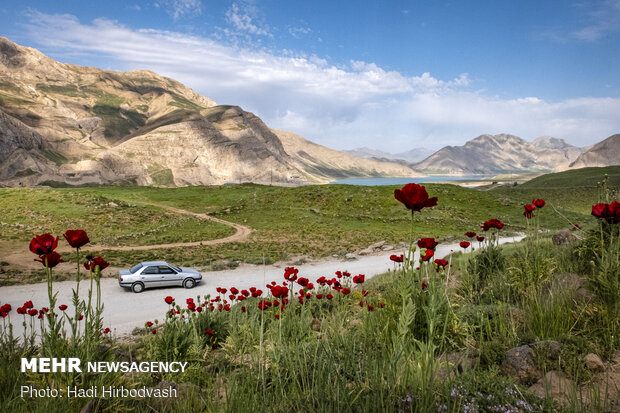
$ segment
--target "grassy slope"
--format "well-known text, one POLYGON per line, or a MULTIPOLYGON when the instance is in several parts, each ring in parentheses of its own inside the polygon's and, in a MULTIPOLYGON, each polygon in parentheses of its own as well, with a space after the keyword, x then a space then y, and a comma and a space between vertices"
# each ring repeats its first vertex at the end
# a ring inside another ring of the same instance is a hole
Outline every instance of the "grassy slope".
MULTIPOLYGON (((128 252, 105 252, 106 256, 115 264, 123 265, 129 260, 163 258, 194 265, 212 265, 216 268, 228 260, 257 263, 271 262, 285 258, 289 254, 304 254, 318 257, 334 254, 342 255, 381 240, 394 243, 408 240, 411 229, 409 212, 392 196, 396 186, 370 187, 339 185, 310 186, 287 188, 245 184, 216 187, 155 188, 145 187, 115 187, 0 190, 0 207, 4 211, 1 238, 26 241, 35 233, 50 231, 60 234, 69 228, 85 228, 95 242, 125 245, 215 238, 224 234, 229 229, 185 217, 179 217, 145 205, 151 203, 165 204, 197 212, 207 212, 216 217, 247 225, 254 229, 250 242, 160 251, 128 252), (107 207, 109 201, 119 203, 119 208, 107 207), (25 224, 25 228, 14 228, 17 223, 25 224)), ((599 169, 591 168, 543 176, 521 186, 482 191, 445 184, 426 184, 429 195, 439 197, 439 206, 415 215, 413 231, 416 237, 431 236, 446 240, 461 240, 465 231, 477 231, 484 220, 497 217, 506 223, 505 233, 522 231, 525 226, 522 205, 540 196, 556 207, 563 217, 546 207, 540 214, 541 226, 554 230, 569 226, 568 220, 582 224, 589 222, 590 205, 598 201, 598 191, 594 183, 607 172, 616 188, 620 167, 599 169), (569 184, 575 187, 569 191, 563 185, 569 184)))

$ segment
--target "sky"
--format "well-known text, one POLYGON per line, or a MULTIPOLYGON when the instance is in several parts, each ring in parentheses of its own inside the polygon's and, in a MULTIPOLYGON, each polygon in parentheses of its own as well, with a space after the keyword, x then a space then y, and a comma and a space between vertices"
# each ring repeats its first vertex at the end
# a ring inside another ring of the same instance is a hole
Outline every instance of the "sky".
POLYGON ((416 1, 236 0, 64 0, 4 0, 0 4, 0 35, 25 46, 33 47, 62 62, 120 71, 146 69, 176 79, 219 104, 235 104, 259 116, 270 127, 293 131, 313 141, 337 149, 351 149, 364 146, 395 153, 422 147, 434 150, 446 145, 460 145, 481 134, 511 133, 530 141, 542 135, 561 138, 576 146, 588 146, 620 131, 620 0, 571 1, 567 0, 416 1))

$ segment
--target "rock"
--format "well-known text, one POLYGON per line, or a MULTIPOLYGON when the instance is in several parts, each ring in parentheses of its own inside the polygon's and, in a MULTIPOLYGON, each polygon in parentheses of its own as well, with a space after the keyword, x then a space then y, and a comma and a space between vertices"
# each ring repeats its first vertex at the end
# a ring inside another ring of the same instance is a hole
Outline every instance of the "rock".
POLYGON ((552 340, 546 340, 542 341, 539 341, 529 345, 535 352, 547 350, 545 356, 548 360, 558 360, 560 355, 561 347, 562 349, 562 344, 556 341, 552 340))
POLYGON ((367 248, 363 249, 358 252, 358 255, 368 255, 373 253, 374 251, 374 249, 370 248, 367 248))
POLYGON ((584 362, 587 368, 592 371, 595 372, 604 372, 606 369, 605 365, 598 355, 592 353, 588 353, 584 358, 584 362))
POLYGON ((435 379, 438 380, 454 379, 457 374, 462 374, 462 372, 471 369, 475 364, 475 357, 465 351, 461 351, 445 354, 443 354, 439 359, 439 368, 435 372, 435 379))
POLYGON ((576 242, 579 239, 568 229, 563 229, 558 232, 552 236, 552 240, 553 244, 557 246, 569 244, 576 242))
POLYGON ((568 401, 568 396, 575 386, 571 380, 564 377, 558 371, 550 371, 536 383, 529 388, 530 392, 541 398, 550 397, 561 404, 566 404, 568 401))
POLYGON ((534 352, 530 346, 524 344, 524 346, 513 348, 507 351, 502 367, 502 371, 506 374, 515 377, 522 383, 532 382, 540 377, 541 373, 536 365, 534 357, 534 352))
POLYGON ((387 242, 385 241, 381 241, 376 243, 375 243, 369 246, 368 249, 377 250, 375 249, 379 249, 387 242))
POLYGON ((390 245, 385 245, 380 249, 383 251, 390 251, 394 250, 394 247, 390 245))
POLYGON ((84 405, 80 411, 80 413, 92 413, 94 412, 95 404, 95 400, 93 399, 91 399, 84 405))
POLYGON ((356 255, 353 253, 347 253, 345 256, 346 259, 351 260, 356 259, 356 255))
POLYGON ((316 214, 320 214, 319 215, 321 214, 320 210, 319 210, 315 208, 310 208, 310 211, 316 214))
POLYGON ((581 302, 587 302, 593 300, 593 293, 587 289, 586 282, 584 278, 578 275, 569 273, 555 275, 550 286, 550 291, 553 293, 561 293, 565 291, 574 290, 576 299, 581 302))
POLYGON ((117 206, 119 205, 114 202, 109 202, 107 205, 110 207, 119 207, 117 206))

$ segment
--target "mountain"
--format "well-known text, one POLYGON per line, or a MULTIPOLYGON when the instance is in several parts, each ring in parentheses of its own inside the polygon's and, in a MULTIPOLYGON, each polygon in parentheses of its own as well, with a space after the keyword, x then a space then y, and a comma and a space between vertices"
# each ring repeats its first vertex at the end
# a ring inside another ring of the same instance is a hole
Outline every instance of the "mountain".
POLYGON ((569 165, 571 169, 575 168, 592 167, 598 167, 620 165, 620 134, 616 134, 594 145, 586 151, 577 157, 577 159, 569 165))
POLYGON ((399 163, 412 164, 421 161, 430 155, 435 151, 424 148, 415 148, 408 151, 395 154, 365 147, 362 147, 351 150, 347 150, 346 152, 354 156, 369 159, 385 160, 394 161, 399 163))
POLYGON ((505 134, 497 135, 481 135, 462 146, 448 146, 441 149, 421 162, 413 165, 413 167, 426 173, 442 174, 465 175, 534 172, 547 172, 567 169, 569 164, 581 153, 581 149, 575 147, 562 140, 549 137, 542 137, 531 143, 513 135, 505 134))
POLYGON ((72 184, 206 185, 221 184, 228 182, 252 182, 286 184, 300 184, 312 182, 326 182, 338 177, 391 176, 414 176, 420 174, 406 166, 390 162, 370 162, 359 158, 343 157, 342 153, 312 143, 300 137, 293 146, 296 152, 289 153, 279 136, 287 133, 270 129, 259 117, 236 106, 220 105, 176 81, 145 70, 122 72, 109 71, 57 62, 34 49, 20 46, 0 36, 0 182, 8 186, 48 184, 72 184))

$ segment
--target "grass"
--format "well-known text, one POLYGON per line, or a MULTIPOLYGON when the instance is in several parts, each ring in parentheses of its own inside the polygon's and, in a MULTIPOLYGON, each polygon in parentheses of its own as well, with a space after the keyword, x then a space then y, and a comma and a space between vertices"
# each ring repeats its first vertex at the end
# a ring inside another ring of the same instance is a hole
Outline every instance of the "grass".
MULTIPOLYGON (((217 257, 213 263, 218 267, 224 262, 261 263, 263 254, 269 262, 279 261, 291 254, 300 254, 318 258, 336 254, 341 256, 382 240, 394 244, 407 240, 410 232, 409 214, 393 197, 394 187, 368 187, 344 185, 309 186, 290 188, 243 184, 211 187, 157 188, 128 186, 76 188, 0 190, 0 205, 5 212, 5 222, 29 224, 34 217, 37 226, 30 231, 0 233, 0 240, 17 238, 26 242, 34 231, 59 231, 66 226, 87 225, 83 217, 86 211, 72 200, 77 199, 97 205, 96 215, 103 223, 126 222, 126 216, 136 217, 135 228, 119 228, 114 235, 108 235, 116 227, 107 225, 101 234, 107 244, 113 241, 125 245, 143 240, 138 237, 131 239, 129 234, 148 232, 147 242, 153 243, 183 240, 193 241, 198 236, 208 235, 201 231, 194 235, 188 230, 176 235, 173 229, 180 218, 170 214, 162 214, 152 220, 141 218, 147 204, 161 204, 203 213, 248 226, 254 230, 248 243, 226 244, 166 251, 110 252, 113 261, 121 263, 139 258, 152 259, 162 256, 194 264, 212 265, 204 257, 217 257), (50 216, 31 211, 47 197, 50 216), (107 208, 104 204, 111 201, 129 204, 133 207, 107 208), (40 223, 58 221, 54 228, 40 223), (115 241, 114 236, 126 236, 115 241)), ((414 237, 432 236, 447 242, 462 240, 464 232, 478 229, 481 222, 494 216, 506 223, 505 233, 523 232, 526 228, 521 206, 535 198, 544 197, 561 215, 547 207, 540 215, 541 226, 551 231, 572 226, 569 222, 584 224, 590 220, 589 208, 597 198, 598 191, 595 187, 581 188, 577 197, 572 190, 527 188, 521 186, 482 191, 446 184, 427 184, 430 196, 439 196, 440 203, 430 212, 415 215, 414 237)), ((171 173, 155 168, 151 176, 157 185, 172 185, 171 173)), ((93 223, 84 229, 97 228, 97 224, 93 223)))
MULTIPOLYGON (((181 394, 173 399, 94 399, 97 411, 343 411, 427 412, 510 411, 569 412, 586 411, 613 411, 607 394, 597 391, 595 374, 584 366, 583 356, 594 352, 608 363, 619 347, 620 293, 618 286, 618 224, 603 224, 587 216, 589 199, 575 199, 565 205, 540 188, 536 194, 585 224, 580 243, 554 247, 546 232, 524 224, 521 201, 527 188, 481 192, 448 185, 426 185, 431 195, 439 195, 439 205, 416 216, 413 237, 438 235, 445 237, 476 228, 480 221, 494 216, 511 223, 502 231, 526 230, 528 237, 522 243, 495 248, 488 246, 466 253, 453 254, 450 266, 438 272, 431 263, 408 262, 363 284, 353 285, 350 277, 334 278, 342 287, 317 281, 312 289, 300 280, 284 283, 291 291, 277 298, 272 295, 244 299, 206 296, 194 298, 200 312, 187 301, 175 303, 153 325, 138 329, 135 339, 123 342, 105 334, 93 319, 76 339, 47 335, 41 346, 10 340, 4 323, 0 332, 0 409, 4 411, 78 411, 87 400, 14 397, 24 383, 61 388, 69 383, 150 388, 173 380, 181 394), (88 360, 188 361, 186 372, 125 375, 53 374, 42 376, 20 374, 19 358, 43 355, 47 350, 58 356, 68 354, 88 360), (567 404, 533 395, 527 388, 539 377, 519 379, 508 374, 503 366, 507 350, 522 345, 534 345, 532 361, 541 374, 554 370, 573 381, 565 388, 567 404), (575 289, 557 284, 568 269, 582 269, 572 277, 582 281, 583 297, 575 289), (579 399, 579 393, 592 391, 598 395, 589 404, 579 399), (584 256, 593 257, 594 265, 584 267, 579 263, 584 256), (551 341, 558 341, 559 354, 551 355, 551 341)), ((120 206, 102 213, 133 220, 149 213, 148 203, 171 205, 251 224, 257 235, 248 243, 227 245, 227 252, 259 254, 266 249, 276 254, 283 245, 267 236, 288 235, 287 242, 298 242, 320 254, 334 248, 327 233, 335 233, 339 244, 356 235, 364 244, 377 230, 380 236, 409 241, 409 216, 393 199, 392 188, 334 186, 289 188, 242 185, 207 188, 97 188, 0 191, 2 201, 9 196, 14 204, 23 205, 37 193, 37 209, 19 220, 34 225, 42 218, 100 221, 99 211, 113 199, 120 206)), ((536 212, 541 228, 554 229, 565 224, 550 207, 536 212)), ((170 254, 204 254, 203 248, 163 252, 170 254)), ((103 222, 92 228, 92 235, 111 230, 103 222)), ((22 213, 9 208, 8 218, 22 213)), ((117 260, 113 252, 106 252, 106 259, 117 260)), ((598 188, 590 188, 590 195, 596 196, 598 188)), ((282 286, 283 278, 272 280, 282 286)))
POLYGON ((235 232, 230 227, 184 215, 167 212, 157 207, 140 205, 89 193, 85 190, 43 189, 0 189, 0 203, 4 212, 0 224, 2 228, 2 240, 26 242, 30 239, 33 233, 43 233, 48 232, 60 235, 68 228, 80 228, 98 236, 91 239, 93 245, 101 244, 110 245, 146 245, 162 243, 200 241, 228 236, 235 232), (113 200, 119 206, 109 206, 113 200))

